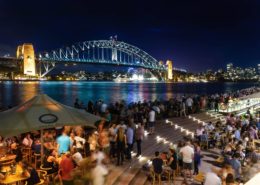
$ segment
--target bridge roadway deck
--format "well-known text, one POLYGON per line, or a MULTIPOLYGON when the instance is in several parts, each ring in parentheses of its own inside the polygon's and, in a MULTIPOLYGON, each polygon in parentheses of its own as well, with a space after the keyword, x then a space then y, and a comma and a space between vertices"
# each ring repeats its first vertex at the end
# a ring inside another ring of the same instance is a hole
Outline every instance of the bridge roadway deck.
MULTIPOLYGON (((142 144, 142 154, 145 158, 141 161, 134 156, 131 162, 127 161, 124 162, 123 166, 115 166, 113 163, 109 165, 110 172, 108 178, 107 185, 147 185, 152 183, 147 179, 147 172, 142 171, 142 166, 146 161, 154 156, 154 152, 157 151, 163 152, 164 151, 168 151, 169 147, 169 144, 165 144, 162 142, 158 143, 155 137, 159 136, 165 138, 166 140, 175 144, 185 136, 185 133, 180 131, 180 129, 174 129, 174 126, 165 123, 165 119, 157 122, 154 135, 150 135, 146 136, 142 144)), ((183 128, 193 132, 195 131, 198 125, 198 121, 194 121, 188 117, 184 118, 173 118, 168 120, 173 122, 173 123, 183 127, 183 128)), ((205 122, 210 121, 214 122, 220 119, 205 113, 196 114, 192 115, 192 116, 205 122)), ((211 165, 203 161, 201 166, 200 170, 204 172, 210 171, 211 165)), ((183 179, 181 177, 177 177, 175 185, 181 184, 183 179)), ((203 160, 214 160, 214 158, 203 157, 203 160)), ((134 150, 136 153, 136 145, 134 145, 134 150)), ((162 184, 169 184, 167 181, 162 184)))

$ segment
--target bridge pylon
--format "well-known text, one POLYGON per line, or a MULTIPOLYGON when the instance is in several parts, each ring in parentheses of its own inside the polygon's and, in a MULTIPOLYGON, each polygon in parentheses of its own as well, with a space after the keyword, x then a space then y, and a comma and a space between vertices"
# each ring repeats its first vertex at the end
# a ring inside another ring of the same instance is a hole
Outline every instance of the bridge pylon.
POLYGON ((171 60, 167 60, 166 64, 167 66, 167 80, 172 80, 173 78, 173 62, 171 60))
POLYGON ((22 71, 24 75, 32 76, 36 76, 36 65, 34 49, 32 44, 30 43, 26 43, 22 45, 20 45, 18 46, 17 51, 17 58, 24 60, 21 62, 23 62, 21 66, 21 71, 22 71))

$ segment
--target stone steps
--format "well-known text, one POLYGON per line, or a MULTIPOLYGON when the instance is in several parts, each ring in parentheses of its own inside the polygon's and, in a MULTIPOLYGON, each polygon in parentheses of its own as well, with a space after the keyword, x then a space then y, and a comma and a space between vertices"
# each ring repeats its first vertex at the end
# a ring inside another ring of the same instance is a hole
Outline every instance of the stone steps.
MULTIPOLYGON (((147 178, 147 173, 142 170, 142 167, 145 162, 154 156, 154 151, 168 151, 170 143, 176 143, 184 137, 185 133, 180 132, 180 129, 175 130, 174 127, 169 124, 166 124, 163 119, 156 124, 155 133, 154 135, 149 135, 145 137, 142 146, 142 156, 144 157, 142 161, 135 157, 133 157, 131 162, 125 161, 123 166, 119 166, 111 165, 111 170, 108 177, 107 185, 129 185, 127 184, 134 185, 151 185, 151 182, 147 178), (169 143, 162 142, 158 143, 156 139, 157 135, 158 136, 165 138, 169 143)), ((184 129, 187 129, 191 131, 195 131, 198 125, 197 121, 193 121, 192 119, 184 118, 173 118, 168 120, 171 121, 175 124, 181 125, 184 129)), ((200 119, 206 119, 210 120, 210 117, 202 112, 203 115, 199 114, 200 119)), ((134 151, 136 151, 136 144, 134 144, 134 151)), ((169 182, 164 182, 167 184, 169 182)))

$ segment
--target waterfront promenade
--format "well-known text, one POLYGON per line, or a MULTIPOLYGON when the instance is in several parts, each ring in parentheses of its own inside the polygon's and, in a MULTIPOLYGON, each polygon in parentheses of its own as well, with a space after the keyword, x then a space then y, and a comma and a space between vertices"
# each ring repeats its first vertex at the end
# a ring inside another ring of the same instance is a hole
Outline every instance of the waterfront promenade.
MULTIPOLYGON (((201 121, 208 122, 210 121, 215 122, 221 119, 223 115, 217 114, 212 114, 201 113, 192 115, 197 119, 195 120, 190 117, 182 118, 173 118, 169 119, 169 123, 166 123, 165 120, 158 121, 155 129, 156 133, 153 135, 146 135, 142 145, 142 154, 143 158, 139 158, 133 157, 132 162, 125 162, 123 166, 119 167, 110 164, 110 172, 108 178, 108 185, 128 185, 126 184, 135 185, 148 185, 153 183, 148 180, 148 176, 149 172, 142 169, 143 164, 144 164, 150 159, 154 157, 154 152, 157 151, 164 152, 168 152, 171 143, 176 144, 180 139, 181 141, 186 134, 185 129, 189 130, 190 132, 194 132, 198 126, 198 119, 201 121), (181 133, 181 128, 175 129, 175 124, 183 127, 182 131, 181 133), (163 139, 158 143, 158 136, 163 139), (174 125, 171 125, 172 122, 174 125)), ((207 152, 203 152, 203 156, 202 163, 200 167, 200 171, 205 172, 209 172, 212 166, 208 161, 215 161, 218 156, 216 153, 218 151, 214 150, 215 151, 208 150, 207 152)), ((175 183, 177 185, 181 184, 183 177, 177 177, 175 183)), ((167 180, 161 184, 170 184, 167 180)), ((192 182, 196 184, 196 180, 192 182)), ((134 152, 136 149, 134 147, 134 152)))

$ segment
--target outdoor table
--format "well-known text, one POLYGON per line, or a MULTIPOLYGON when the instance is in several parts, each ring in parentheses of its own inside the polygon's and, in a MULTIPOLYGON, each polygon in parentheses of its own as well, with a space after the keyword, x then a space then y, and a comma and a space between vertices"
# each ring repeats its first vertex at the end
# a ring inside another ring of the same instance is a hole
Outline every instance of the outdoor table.
POLYGON ((0 184, 4 184, 6 185, 10 184, 17 183, 19 184, 20 182, 28 179, 30 177, 27 177, 23 176, 23 170, 20 164, 17 164, 16 168, 16 172, 15 174, 11 174, 10 171, 11 170, 10 166, 6 167, 3 168, 3 172, 7 172, 8 174, 5 179, 1 180, 0 179, 0 184))
POLYGON ((5 156, 0 158, 0 163, 4 163, 12 160, 16 158, 16 155, 10 154, 9 154, 5 156))
POLYGON ((260 146, 260 139, 255 140, 253 142, 255 147, 257 144, 257 147, 260 146))

